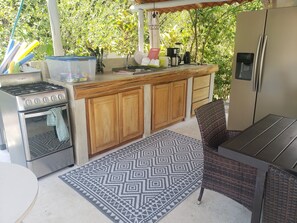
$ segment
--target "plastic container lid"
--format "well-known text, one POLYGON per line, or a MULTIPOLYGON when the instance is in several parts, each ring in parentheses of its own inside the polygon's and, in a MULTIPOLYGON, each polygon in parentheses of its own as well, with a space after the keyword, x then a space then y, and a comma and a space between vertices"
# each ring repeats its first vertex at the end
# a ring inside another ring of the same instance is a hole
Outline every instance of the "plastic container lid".
POLYGON ((92 56, 48 56, 44 58, 51 60, 67 61, 76 61, 91 60, 96 60, 96 57, 92 56))

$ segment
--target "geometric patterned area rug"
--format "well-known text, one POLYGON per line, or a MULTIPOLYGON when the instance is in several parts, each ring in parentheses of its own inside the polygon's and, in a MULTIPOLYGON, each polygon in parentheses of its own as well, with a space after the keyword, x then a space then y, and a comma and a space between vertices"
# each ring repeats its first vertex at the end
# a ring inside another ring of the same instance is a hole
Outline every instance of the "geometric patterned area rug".
POLYGON ((59 177, 76 191, 84 197, 114 222, 125 223, 151 223, 156 222, 163 217, 194 191, 200 187, 201 183, 203 167, 203 155, 201 141, 168 130, 164 130, 141 140, 121 149, 60 176, 59 177))

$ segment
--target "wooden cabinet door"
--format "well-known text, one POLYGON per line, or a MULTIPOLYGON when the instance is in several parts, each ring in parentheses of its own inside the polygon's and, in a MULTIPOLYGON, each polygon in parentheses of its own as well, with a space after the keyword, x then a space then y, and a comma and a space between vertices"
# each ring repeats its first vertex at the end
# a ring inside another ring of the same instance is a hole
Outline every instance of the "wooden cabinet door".
POLYGON ((203 100, 208 98, 209 96, 209 87, 205 87, 207 88, 204 88, 193 91, 193 95, 192 98, 193 102, 195 102, 203 100))
POLYGON ((193 90, 195 90, 207 87, 211 84, 210 83, 211 75, 204 75, 206 76, 195 77, 193 80, 193 90))
POLYGON ((209 102, 210 86, 211 79, 211 75, 210 74, 208 75, 196 77, 193 79, 193 83, 192 102, 191 115, 194 116, 195 114, 194 110, 199 107, 209 102))
POLYGON ((169 124, 170 122, 170 118, 171 108, 170 104, 171 94, 171 89, 170 84, 159 84, 161 85, 157 85, 153 86, 152 94, 152 129, 153 131, 165 126, 169 124))
POLYGON ((119 93, 119 128, 120 142, 123 142, 141 135, 143 134, 144 125, 144 120, 143 116, 144 112, 143 101, 143 89, 141 88, 142 89, 138 89, 121 93, 119 93))
POLYGON ((171 122, 174 122, 182 120, 185 118, 186 102, 186 89, 187 91, 186 84, 186 80, 181 80, 183 81, 178 81, 171 83, 171 122))
POLYGON ((91 149, 90 154, 94 154, 113 146, 119 144, 118 117, 118 96, 116 93, 115 95, 105 96, 92 99, 88 99, 88 114, 89 120, 88 119, 89 128, 90 144, 91 149))

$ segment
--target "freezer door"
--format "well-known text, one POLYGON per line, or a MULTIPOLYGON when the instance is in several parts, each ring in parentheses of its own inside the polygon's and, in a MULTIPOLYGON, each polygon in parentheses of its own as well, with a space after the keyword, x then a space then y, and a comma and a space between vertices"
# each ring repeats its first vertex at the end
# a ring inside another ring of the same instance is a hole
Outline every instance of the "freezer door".
POLYGON ((297 116, 297 28, 296 24, 297 18, 297 7, 292 7, 288 8, 268 9, 267 21, 265 35, 267 35, 267 42, 266 51, 264 55, 263 68, 262 83, 259 87, 259 91, 257 97, 255 120, 256 121, 271 113, 296 118, 297 116))
POLYGON ((256 97, 256 91, 257 77, 256 72, 257 68, 256 65, 258 53, 260 54, 257 49, 261 49, 261 38, 264 33, 266 14, 266 10, 260 11, 244 12, 238 15, 237 20, 234 55, 232 73, 230 104, 228 120, 228 129, 238 130, 242 130, 250 126, 253 122, 254 113, 256 97), (246 54, 253 54, 253 68, 252 75, 250 78, 248 64, 242 64, 236 61, 246 54), (238 73, 242 70, 244 73, 240 74, 238 73))

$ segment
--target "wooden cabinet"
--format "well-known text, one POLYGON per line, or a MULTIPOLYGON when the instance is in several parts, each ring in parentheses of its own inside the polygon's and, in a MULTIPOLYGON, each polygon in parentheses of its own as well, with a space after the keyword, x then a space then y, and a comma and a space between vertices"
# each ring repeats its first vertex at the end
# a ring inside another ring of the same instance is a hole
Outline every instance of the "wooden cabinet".
POLYGON ((171 122, 176 122, 184 119, 185 118, 186 106, 187 83, 186 80, 182 80, 182 81, 173 82, 171 86, 172 86, 171 109, 171 122))
POLYGON ((161 85, 157 85, 153 86, 152 95, 153 93, 152 100, 153 98, 152 111, 152 130, 155 130, 167 125, 170 121, 170 108, 169 103, 170 97, 171 85, 169 84, 159 84, 161 85))
POLYGON ((118 99, 117 95, 111 95, 109 96, 100 97, 88 100, 88 113, 90 145, 90 149, 91 149, 90 153, 93 154, 112 146, 119 144, 119 134, 118 130, 119 126, 118 117, 118 99))
POLYGON ((194 115, 196 115, 195 114, 194 110, 199 107, 209 102, 210 83, 211 79, 211 75, 210 74, 208 75, 196 77, 193 80, 193 86, 192 101, 192 105, 191 114, 194 115))
POLYGON ((143 133, 143 129, 144 119, 143 115, 144 113, 143 108, 144 110, 143 101, 143 91, 142 89, 138 89, 136 90, 120 93, 118 94, 119 98, 119 126, 120 142, 123 142, 142 135, 143 133))
POLYGON ((185 118, 186 98, 186 80, 183 80, 170 83, 155 85, 152 88, 152 131, 155 131, 171 124, 182 120, 185 118))
POLYGON ((126 91, 116 94, 89 99, 87 101, 89 139, 90 149, 89 154, 92 155, 131 139, 143 135, 143 88, 133 90, 126 91))

